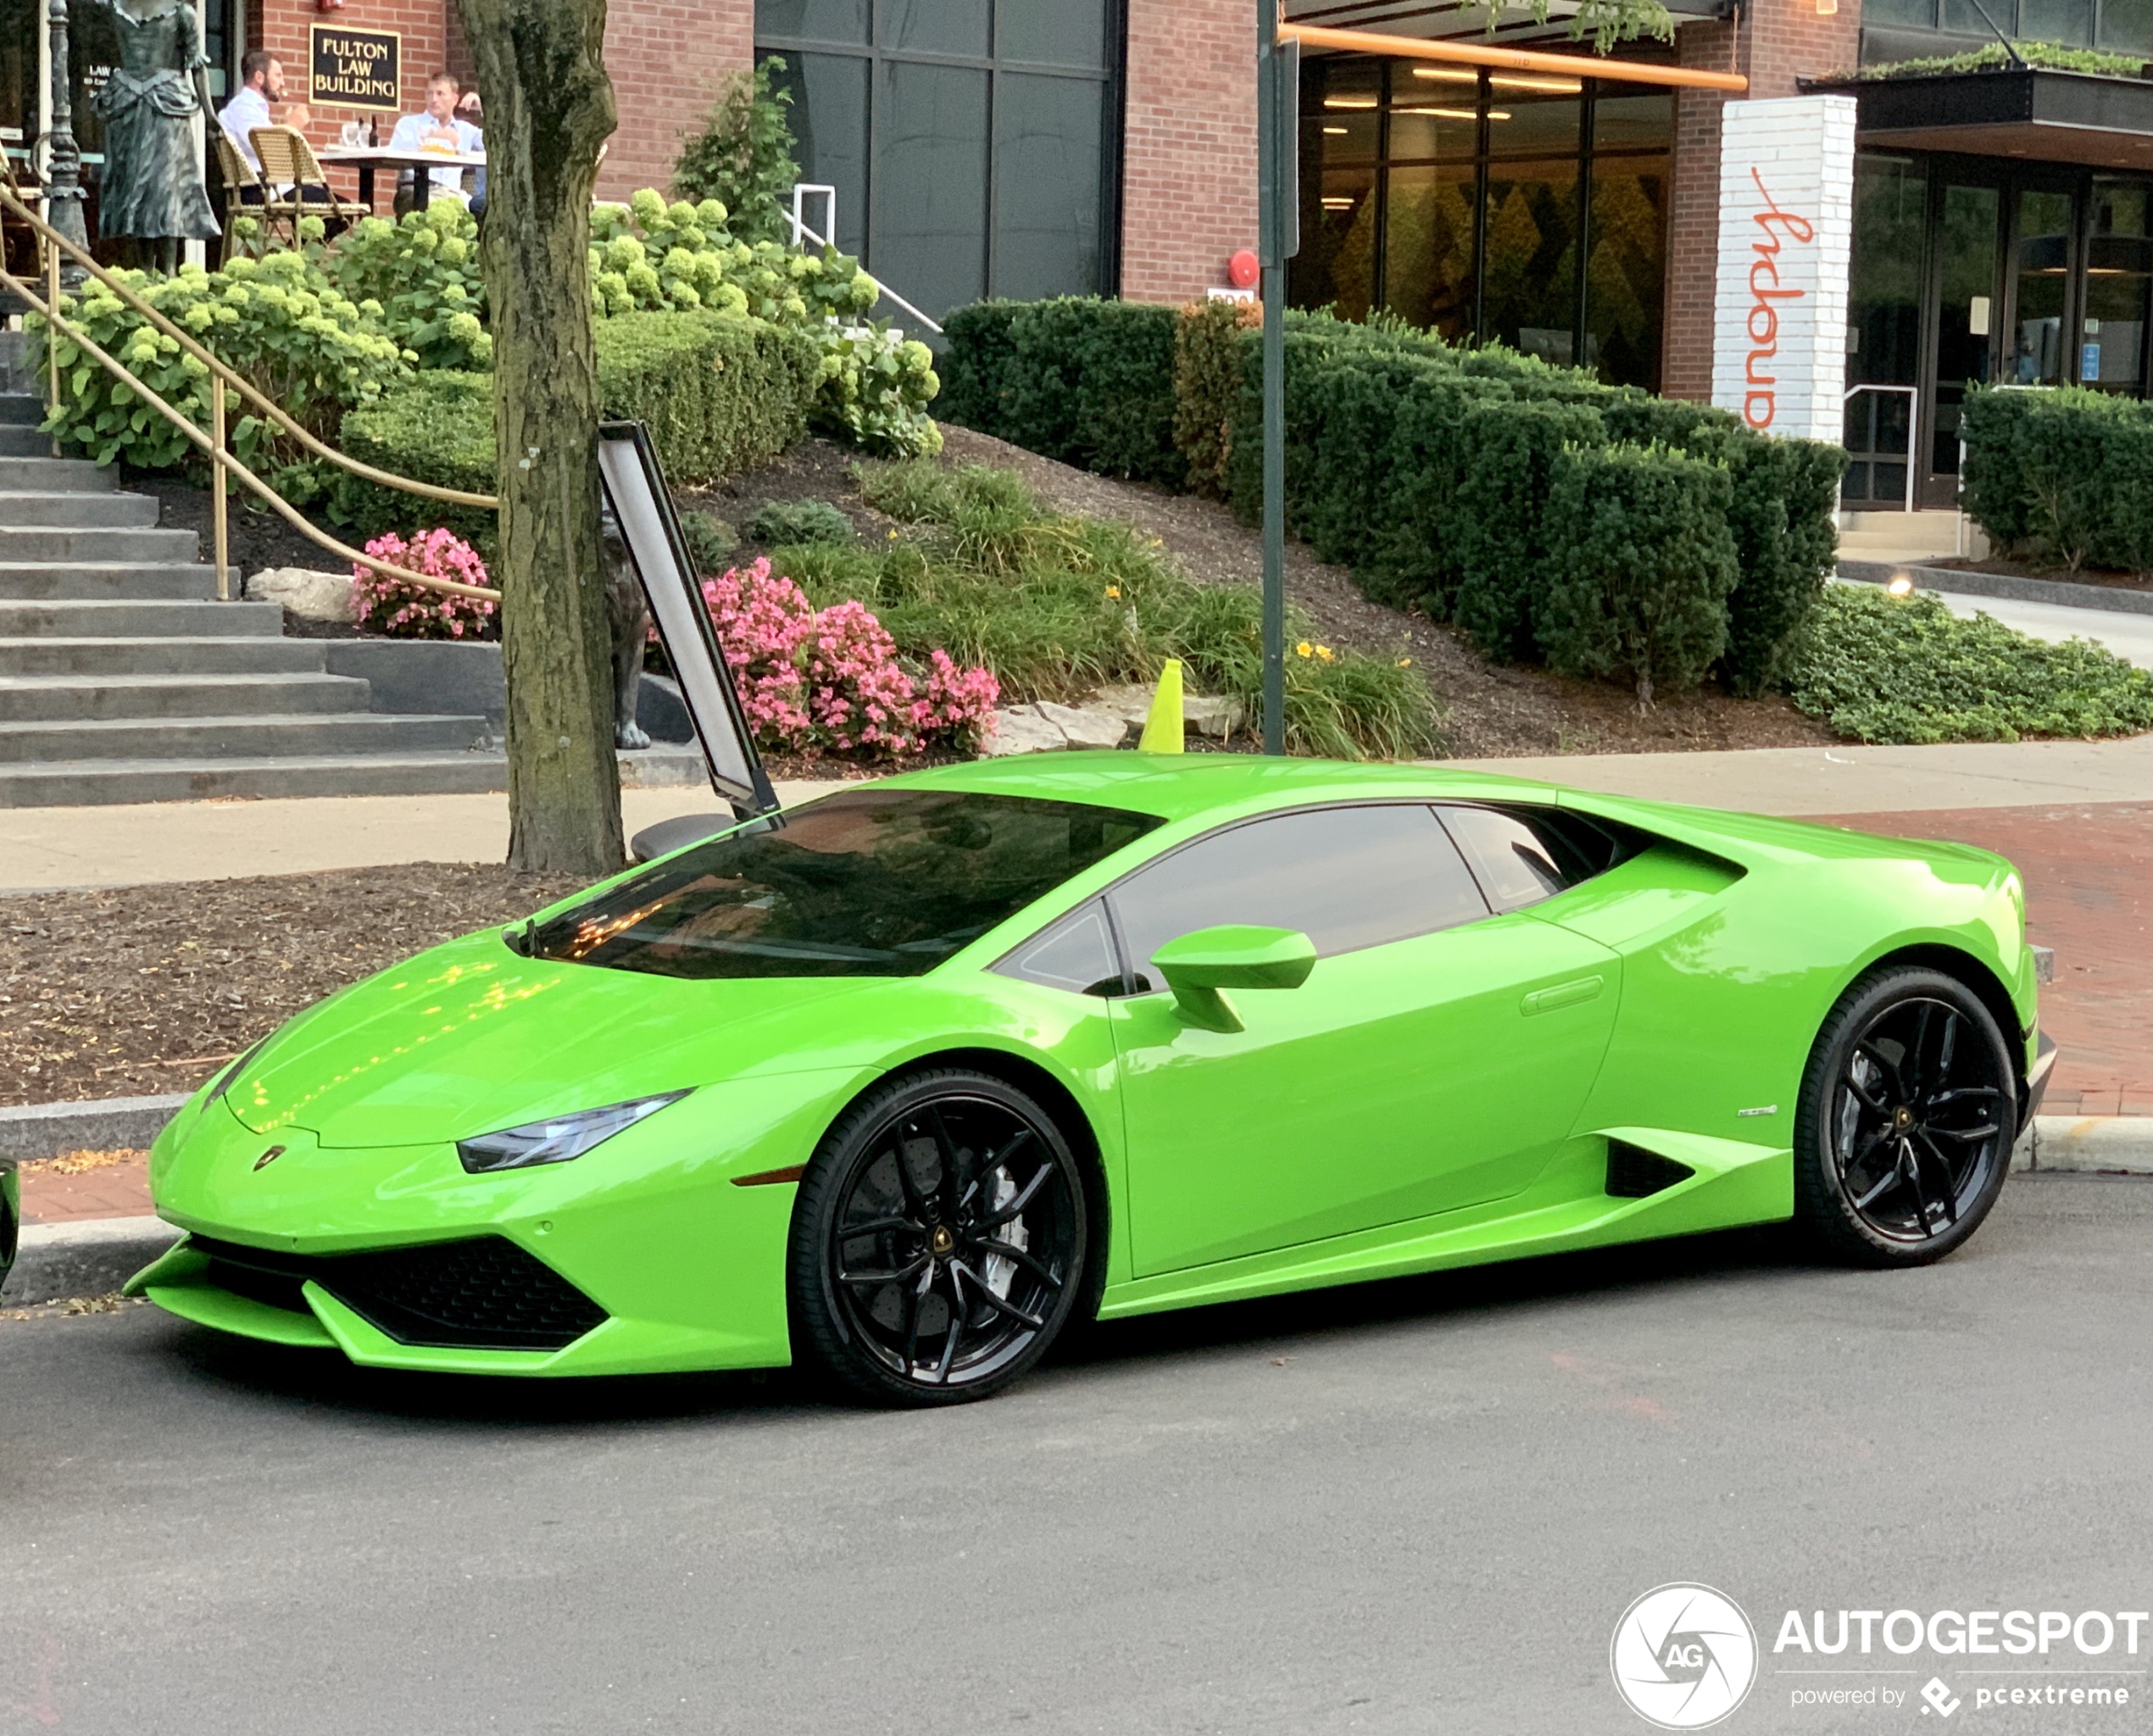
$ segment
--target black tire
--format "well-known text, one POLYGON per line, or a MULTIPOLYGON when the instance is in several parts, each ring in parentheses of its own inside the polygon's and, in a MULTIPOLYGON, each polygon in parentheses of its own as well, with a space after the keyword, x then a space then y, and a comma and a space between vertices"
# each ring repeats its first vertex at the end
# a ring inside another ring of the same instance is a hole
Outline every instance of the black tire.
POLYGON ((1943 1258, 1970 1238, 1994 1205, 2007 1173, 2017 1118, 2017 1074, 2006 1041, 1984 1004, 1961 982, 1932 969, 1884 966, 1859 979, 1839 1000, 1821 1030, 1805 1072, 1795 1121, 1794 1175, 1796 1220, 1833 1259, 1874 1269, 1918 1266, 1943 1258))
POLYGON ((915 1073, 873 1089, 849 1107, 826 1133, 803 1177, 790 1233, 787 1280, 796 1357, 818 1366, 852 1393, 882 1405, 924 1406, 981 1399, 1007 1387, 1037 1364, 1091 1291, 1091 1221, 1085 1176, 1065 1133, 1036 1100, 1000 1079, 965 1069, 915 1073))

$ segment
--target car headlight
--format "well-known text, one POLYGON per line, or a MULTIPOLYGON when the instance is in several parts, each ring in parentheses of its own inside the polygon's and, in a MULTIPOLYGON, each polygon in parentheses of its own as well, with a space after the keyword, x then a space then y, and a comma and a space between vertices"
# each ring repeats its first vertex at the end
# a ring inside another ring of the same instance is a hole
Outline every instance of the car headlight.
POLYGON ((609 1138, 688 1094, 687 1089, 642 1098, 514 1127, 457 1142, 459 1158, 467 1171, 476 1174, 563 1162, 580 1157, 609 1138))

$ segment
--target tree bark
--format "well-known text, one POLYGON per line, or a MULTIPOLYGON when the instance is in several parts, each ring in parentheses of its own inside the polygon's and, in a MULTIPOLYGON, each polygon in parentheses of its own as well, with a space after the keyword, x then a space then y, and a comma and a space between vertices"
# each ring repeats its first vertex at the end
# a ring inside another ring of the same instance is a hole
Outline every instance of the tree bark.
POLYGON ((598 399, 587 268, 588 217, 600 146, 615 127, 615 97, 602 61, 606 0, 457 0, 485 108, 488 203, 481 245, 494 345, 503 635, 511 832, 508 866, 520 871, 606 875, 621 866, 624 851, 613 729, 613 677, 598 531, 598 399))

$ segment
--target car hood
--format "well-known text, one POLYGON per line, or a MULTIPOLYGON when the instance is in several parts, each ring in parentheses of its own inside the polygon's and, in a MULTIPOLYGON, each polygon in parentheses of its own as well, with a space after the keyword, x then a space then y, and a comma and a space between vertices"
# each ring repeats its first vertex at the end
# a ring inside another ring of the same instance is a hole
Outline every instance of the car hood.
POLYGON ((282 1028, 240 1068, 224 1093, 228 1107, 256 1133, 303 1127, 328 1148, 414 1144, 462 1138, 561 1114, 759 1072, 800 1071, 818 1065, 812 1042, 827 1003, 887 982, 860 977, 692 981, 518 956, 490 929, 432 949, 331 996, 282 1028))

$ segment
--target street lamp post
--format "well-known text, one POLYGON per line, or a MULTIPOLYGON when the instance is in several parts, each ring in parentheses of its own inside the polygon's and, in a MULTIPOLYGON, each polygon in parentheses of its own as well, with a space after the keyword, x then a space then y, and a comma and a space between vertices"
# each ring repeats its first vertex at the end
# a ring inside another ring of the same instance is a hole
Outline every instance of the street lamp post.
MULTIPOLYGON (((71 75, 70 61, 68 0, 47 0, 51 78, 47 161, 46 176, 47 221, 76 246, 87 248, 86 227, 83 214, 80 153, 72 131, 71 75)), ((63 280, 72 287, 86 275, 70 261, 63 265, 63 280)))
POLYGON ((1283 321, 1287 263, 1299 250, 1299 42, 1279 41, 1279 0, 1258 0, 1258 91, 1260 297, 1262 307, 1263 466, 1263 729, 1265 753, 1278 756, 1285 752, 1284 683, 1284 378, 1283 321))

